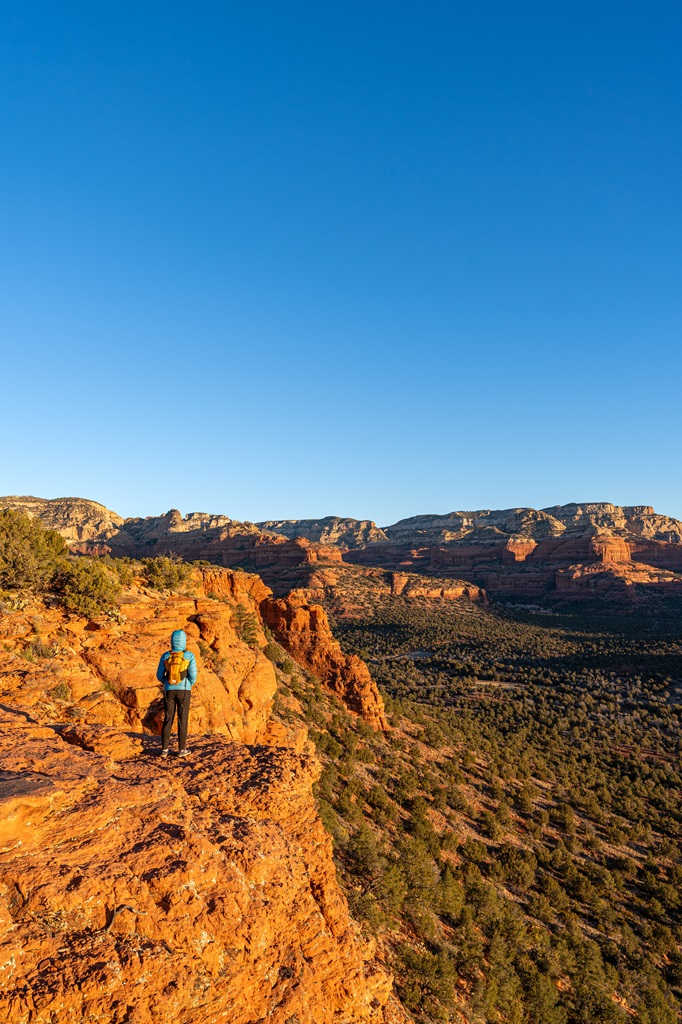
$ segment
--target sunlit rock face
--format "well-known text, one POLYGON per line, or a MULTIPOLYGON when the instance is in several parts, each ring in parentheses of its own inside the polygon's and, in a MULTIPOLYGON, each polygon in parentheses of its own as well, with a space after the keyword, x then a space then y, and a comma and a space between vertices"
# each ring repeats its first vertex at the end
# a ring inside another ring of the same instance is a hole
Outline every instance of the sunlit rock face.
MULTIPOLYGON (((337 880, 330 838, 319 819, 312 787, 321 770, 303 726, 290 727, 270 717, 277 684, 273 665, 263 652, 268 643, 260 610, 272 597, 258 576, 210 567, 193 571, 186 595, 154 592, 137 581, 123 590, 119 612, 93 621, 67 613, 49 597, 18 601, 0 619, 4 655, 0 665, 0 1018, 10 1024, 49 1024, 96 1019, 112 1024, 172 1022, 249 1024, 254 1020, 308 1024, 381 1024, 393 982, 351 919, 337 880), (175 628, 184 628, 200 669, 191 699, 189 759, 159 758, 160 692, 155 676, 157 661, 175 628), (245 615, 250 623, 248 643, 239 634, 245 615)), ((365 701, 360 659, 338 666, 348 699, 372 722, 384 709, 365 701)), ((335 653, 323 628, 311 629, 305 640, 306 663, 329 667, 335 653)), ((299 630, 290 621, 279 634, 295 643, 299 630)))
POLYGON ((387 727, 383 700, 364 662, 356 656, 344 654, 331 631, 326 613, 321 606, 308 604, 306 594, 294 592, 284 599, 266 599, 261 606, 263 619, 278 640, 298 662, 316 674, 326 686, 339 695, 350 710, 361 716, 372 728, 384 731, 387 727))
POLYGON ((43 1024, 97 1019, 117 1024, 182 1020, 191 1024, 223 1021, 240 1024, 263 1018, 281 1024, 294 1018, 305 1024, 381 1022, 392 980, 374 960, 374 945, 358 936, 337 883, 330 840, 318 817, 311 787, 320 769, 314 758, 279 747, 248 747, 217 736, 194 739, 192 762, 161 761, 146 744, 141 753, 122 748, 100 753, 82 749, 5 703, 0 716, 0 1013, 7 1024, 43 1024))

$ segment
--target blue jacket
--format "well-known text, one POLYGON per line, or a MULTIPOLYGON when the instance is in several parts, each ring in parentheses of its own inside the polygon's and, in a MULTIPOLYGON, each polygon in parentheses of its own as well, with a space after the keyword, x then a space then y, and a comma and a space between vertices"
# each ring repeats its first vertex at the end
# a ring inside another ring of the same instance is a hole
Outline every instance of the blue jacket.
POLYGON ((197 667, 194 654, 186 649, 187 638, 185 632, 181 630, 175 630, 171 636, 171 650, 164 652, 160 659, 156 674, 157 680, 164 685, 164 691, 176 691, 191 690, 197 678, 197 667), (170 655, 172 651, 181 651, 185 653, 185 658, 189 663, 185 680, 180 685, 172 686, 167 683, 165 676, 165 661, 170 655))

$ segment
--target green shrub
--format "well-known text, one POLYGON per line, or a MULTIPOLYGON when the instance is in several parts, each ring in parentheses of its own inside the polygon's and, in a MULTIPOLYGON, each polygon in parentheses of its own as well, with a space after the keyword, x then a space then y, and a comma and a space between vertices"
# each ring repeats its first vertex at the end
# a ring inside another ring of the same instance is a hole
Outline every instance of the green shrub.
POLYGON ((55 531, 45 529, 39 521, 24 513, 11 509, 0 510, 0 586, 12 589, 27 587, 41 589, 51 584, 68 550, 63 538, 55 531))
POLYGON ((498 840, 504 833, 504 829, 502 825, 494 815, 489 811, 484 811, 480 816, 481 827, 484 835, 494 841, 498 840))
POLYGON ((567 835, 573 835, 575 832, 575 816, 572 808, 567 803, 563 803, 552 809, 550 813, 550 819, 557 827, 567 835))
POLYGON ((325 798, 320 798, 318 802, 318 810, 320 818, 326 830, 338 841, 345 833, 341 826, 339 819, 332 805, 325 798))
POLYGON ((246 606, 239 602, 234 611, 232 617, 232 624, 240 640, 253 648, 257 647, 258 643, 258 620, 256 614, 248 610, 246 606))
POLYGON ((404 873, 398 864, 393 863, 387 866, 377 886, 377 895, 383 907, 391 914, 400 914, 405 900, 408 894, 408 888, 404 873))
POLYGON ((456 965, 448 950, 442 949, 437 955, 426 949, 414 949, 405 943, 399 950, 402 979, 398 986, 398 991, 405 1006, 412 1011, 424 1011, 427 1020, 449 1020, 449 1015, 440 1013, 436 1000, 448 1007, 452 1007, 457 979, 456 965))
POLYGON ((54 658, 60 649, 55 645, 46 644, 39 636, 36 640, 29 644, 27 648, 23 651, 23 656, 26 660, 33 661, 38 658, 54 658))
POLYGON ((384 788, 375 784, 371 788, 366 798, 372 809, 372 818, 379 824, 384 824, 395 819, 397 815, 397 811, 394 804, 387 795, 384 788))
POLYGON ((112 577, 101 563, 94 559, 78 558, 63 565, 57 581, 62 594, 63 603, 68 610, 84 616, 94 616, 116 608, 116 599, 120 590, 119 585, 112 577))
POLYGON ((284 660, 285 655, 279 645, 273 642, 268 642, 263 652, 268 659, 275 664, 278 664, 284 660))
POLYGON ((376 757, 370 746, 358 747, 357 755, 358 761, 359 761, 365 764, 374 764, 376 761, 376 757))
POLYGON ((446 865, 436 891, 434 903, 439 914, 447 918, 452 923, 456 923, 459 918, 463 908, 465 899, 463 887, 455 878, 450 867, 446 865))
POLYGON ((472 811, 470 805, 458 786, 453 784, 447 787, 445 796, 446 802, 449 807, 464 814, 471 815, 472 811))
POLYGON ((421 899, 425 903, 430 904, 440 876, 439 870, 434 859, 427 848, 420 840, 405 836, 400 841, 399 845, 400 865, 405 877, 408 886, 408 890, 413 898, 421 899))
POLYGON ((536 857, 530 851, 522 850, 510 843, 504 843, 496 852, 493 863, 493 872, 495 877, 510 885, 523 890, 527 889, 534 883, 537 866, 536 857))
POLYGON ((60 682, 48 692, 48 695, 54 699, 61 700, 68 700, 71 695, 69 687, 66 683, 60 682))
POLYGON ((161 590, 172 590, 188 579, 191 573, 191 567, 175 557, 160 556, 155 558, 147 558, 142 560, 144 577, 149 586, 161 590))
POLYGON ((375 878, 380 873, 383 863, 373 832, 363 823, 351 837, 348 844, 347 851, 356 873, 368 878, 375 878))
POLYGON ((317 752, 327 754, 331 757, 336 759, 342 754, 343 748, 327 731, 321 732, 310 728, 309 733, 311 738, 315 744, 317 752))
POLYGON ((349 902, 351 913, 356 919, 366 922, 370 929, 375 932, 387 924, 389 919, 382 909, 375 895, 371 891, 360 893, 351 892, 349 895, 349 902))
POLYGON ((110 561, 111 567, 116 574, 121 585, 126 586, 130 586, 134 581, 136 575, 139 571, 141 564, 134 559, 126 558, 117 558, 106 561, 108 566, 110 561))
POLYGON ((419 900, 409 897, 405 903, 403 908, 403 912, 406 919, 412 927, 419 938, 431 942, 435 939, 437 931, 437 921, 435 915, 428 905, 419 900))
POLYGON ((465 858, 475 864, 480 864, 486 859, 487 851, 485 844, 475 839, 467 838, 460 848, 462 853, 465 858))
MULTIPOLYGON (((279 644, 270 639, 263 651, 266 657, 278 667, 284 674, 291 675, 297 666, 279 644)), ((243 611, 236 611, 233 620, 233 625, 240 627, 245 635, 251 637, 250 646, 257 642, 258 628, 257 617, 242 605, 238 605, 243 611)), ((264 631, 266 636, 273 637, 270 631, 266 626, 264 631)), ((248 638, 245 642, 249 642, 248 638)))

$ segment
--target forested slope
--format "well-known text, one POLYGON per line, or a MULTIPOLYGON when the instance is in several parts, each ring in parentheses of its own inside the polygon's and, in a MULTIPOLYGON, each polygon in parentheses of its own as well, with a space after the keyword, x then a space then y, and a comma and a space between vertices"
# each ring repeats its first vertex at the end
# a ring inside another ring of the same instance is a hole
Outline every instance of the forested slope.
POLYGON ((391 730, 386 737, 373 736, 319 699, 301 692, 325 768, 318 790, 324 818, 332 833, 353 910, 382 940, 396 969, 400 999, 420 1020, 525 1021, 547 1024, 633 1021, 660 1024, 678 1020, 682 976, 680 912, 680 708, 677 698, 682 652, 677 630, 679 609, 663 608, 645 618, 566 617, 410 601, 387 599, 370 618, 336 621, 335 629, 346 649, 366 656, 387 697, 391 730))

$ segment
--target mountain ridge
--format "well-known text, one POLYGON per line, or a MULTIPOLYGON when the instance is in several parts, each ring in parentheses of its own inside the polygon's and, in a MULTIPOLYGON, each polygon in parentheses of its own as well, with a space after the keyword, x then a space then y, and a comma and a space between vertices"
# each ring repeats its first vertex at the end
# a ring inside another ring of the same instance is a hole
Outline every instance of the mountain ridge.
POLYGON ((420 513, 381 527, 374 520, 332 515, 308 519, 276 519, 259 521, 237 520, 222 513, 190 512, 184 515, 174 508, 157 516, 124 517, 93 499, 70 496, 50 499, 34 496, 0 495, 1 507, 16 507, 47 520, 58 521, 60 516, 69 515, 76 519, 79 512, 90 518, 99 513, 116 525, 150 523, 170 518, 176 530, 207 529, 218 527, 238 527, 247 532, 258 531, 277 534, 292 539, 302 537, 312 541, 333 544, 357 540, 358 534, 367 543, 390 540, 414 527, 418 535, 426 524, 437 528, 446 523, 460 528, 444 532, 461 534, 463 529, 480 529, 490 525, 509 533, 543 531, 549 526, 559 533, 569 530, 579 532, 586 525, 601 529, 640 531, 642 536, 682 543, 682 520, 656 512, 651 505, 618 505, 608 502, 573 502, 536 509, 531 506, 513 506, 503 509, 454 510, 446 513, 420 513))
POLYGON ((123 518, 99 503, 80 498, 43 499, 31 496, 0 497, 0 506, 21 509, 61 533, 74 553, 139 558, 166 554, 191 561, 205 560, 224 567, 241 567, 261 573, 274 589, 285 574, 293 587, 304 585, 305 567, 342 562, 394 572, 411 572, 438 578, 454 577, 497 596, 588 598, 606 596, 621 600, 644 592, 667 593, 682 589, 682 522, 644 505, 621 506, 606 502, 570 503, 539 509, 527 507, 412 516, 380 529, 373 521, 334 516, 318 519, 241 522, 221 514, 193 512, 184 516, 175 508, 159 516, 123 518), (291 580, 291 570, 299 567, 302 577, 291 580))

